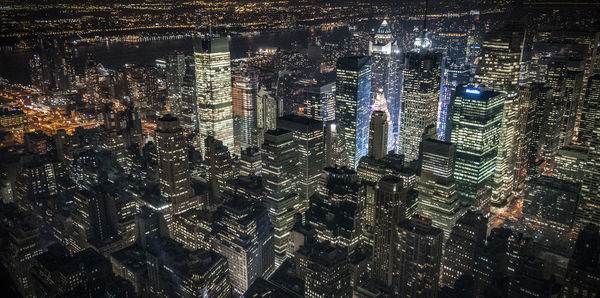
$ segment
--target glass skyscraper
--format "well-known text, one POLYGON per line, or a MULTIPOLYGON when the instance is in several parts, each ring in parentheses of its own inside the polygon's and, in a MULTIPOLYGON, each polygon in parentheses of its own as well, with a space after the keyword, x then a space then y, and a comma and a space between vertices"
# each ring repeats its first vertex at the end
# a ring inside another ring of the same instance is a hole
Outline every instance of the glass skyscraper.
POLYGON ((455 164, 454 174, 456 179, 458 196, 462 203, 474 206, 482 210, 487 210, 490 200, 491 193, 489 188, 490 178, 494 173, 495 168, 502 117, 503 104, 506 97, 505 93, 483 90, 463 85, 457 87, 453 117, 453 129, 450 141, 456 145, 455 164))
MULTIPOLYGON (((203 40, 194 46, 195 67, 196 75, 196 87, 198 130, 200 140, 204 140, 207 136, 211 135, 223 142, 233 156, 234 152, 233 125, 231 71, 229 45, 227 38, 212 38, 203 40)), ((204 144, 200 142, 200 151, 203 156, 206 154, 204 144)))
POLYGON ((343 142, 347 156, 347 166, 353 169, 357 167, 361 157, 367 155, 368 151, 368 137, 369 131, 370 109, 371 75, 371 67, 370 58, 366 56, 341 57, 337 62, 336 99, 336 111, 337 131, 343 142))

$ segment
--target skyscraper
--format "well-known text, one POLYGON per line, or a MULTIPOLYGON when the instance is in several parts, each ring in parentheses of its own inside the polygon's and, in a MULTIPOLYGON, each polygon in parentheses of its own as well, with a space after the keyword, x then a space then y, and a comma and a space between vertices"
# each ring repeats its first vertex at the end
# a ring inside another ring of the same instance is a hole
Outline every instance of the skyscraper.
POLYGON ((401 61, 399 46, 394 38, 386 17, 382 22, 376 33, 373 40, 369 42, 369 53, 372 58, 372 72, 371 101, 380 106, 387 116, 388 126, 389 131, 386 152, 396 149, 399 130, 400 104, 400 92, 399 87, 400 79, 399 75, 401 61))
POLYGON ((215 215, 216 219, 213 221, 212 244, 214 251, 226 257, 229 265, 229 274, 234 291, 240 295, 245 292, 255 279, 267 275, 273 268, 273 249, 272 228, 265 209, 256 202, 250 202, 241 198, 233 198, 220 207, 215 215))
POLYGON ((287 115, 277 119, 277 127, 292 131, 298 154, 297 175, 295 179, 297 179, 297 191, 299 196, 300 208, 299 212, 304 213, 308 208, 310 197, 316 192, 317 184, 324 162, 324 148, 323 125, 321 121, 314 120, 310 118, 294 115, 287 115))
POLYGON ((589 78, 587 89, 581 120, 581 134, 584 144, 589 145, 589 153, 587 163, 583 173, 583 178, 580 207, 578 209, 578 225, 582 226, 588 223, 596 224, 600 223, 600 182, 600 150, 600 75, 595 75, 589 78))
POLYGON ((453 130, 451 136, 451 140, 456 146, 454 174, 456 179, 458 196, 462 203, 471 205, 483 210, 488 210, 491 194, 489 187, 490 179, 494 173, 498 148, 499 132, 501 127, 503 103, 506 97, 505 93, 477 89, 463 85, 457 88, 455 99, 455 110, 453 114, 453 130))
POLYGON ((520 109, 517 91, 519 80, 521 56, 524 42, 524 29, 517 25, 508 25, 500 29, 490 32, 484 38, 481 50, 481 56, 475 76, 476 82, 494 91, 507 93, 504 103, 501 129, 499 134, 498 155, 496 159, 492 203, 502 203, 510 196, 513 186, 516 148, 515 135, 517 116, 520 109))
POLYGON ((369 157, 377 160, 382 158, 386 156, 388 151, 387 140, 388 142, 388 125, 387 116, 384 111, 374 111, 371 116, 371 119, 369 127, 369 144, 368 153, 369 157))
POLYGON ((451 120, 453 108, 453 104, 452 100, 456 91, 457 86, 468 83, 471 71, 471 69, 463 64, 457 64, 453 60, 446 58, 444 61, 442 73, 442 85, 440 93, 437 123, 437 134, 438 140, 446 141, 450 141, 450 136, 452 129, 452 125, 451 120))
POLYGON ((487 219, 479 213, 469 210, 457 221, 450 234, 444 248, 444 254, 442 264, 442 274, 440 282, 440 286, 446 286, 453 287, 456 281, 463 275, 472 271, 474 267, 475 253, 477 248, 482 245, 486 237, 487 225, 487 219))
POLYGON ((256 127, 255 112, 256 92, 258 87, 258 83, 257 79, 247 65, 247 61, 241 61, 233 76, 232 91, 232 99, 234 123, 234 141, 236 154, 239 155, 241 150, 252 145, 252 133, 256 127))
POLYGON ((167 97, 170 107, 170 113, 178 117, 181 115, 183 103, 182 99, 184 78, 186 73, 186 63, 184 53, 176 51, 167 56, 166 71, 167 97))
POLYGON ((275 266, 278 267, 286 259, 288 239, 294 224, 294 216, 298 211, 299 206, 297 190, 297 154, 292 131, 278 129, 267 131, 264 136, 264 141, 261 152, 262 158, 262 175, 265 188, 265 197, 264 202, 267 208, 271 222, 274 227, 274 236, 275 266))
POLYGON ((456 186, 454 178, 454 162, 456 146, 451 143, 430 139, 423 141, 423 153, 421 167, 421 175, 418 186, 419 196, 419 214, 429 217, 432 221, 434 226, 443 230, 444 234, 444 240, 448 237, 452 228, 461 214, 462 209, 456 193, 456 186))
POLYGON ((236 178, 238 173, 233 169, 233 161, 230 155, 230 152, 226 146, 219 140, 212 136, 208 136, 205 140, 205 148, 206 152, 205 163, 208 168, 207 179, 210 187, 209 202, 207 202, 209 207, 215 207, 221 203, 221 199, 226 183, 231 180, 236 178))
POLYGON ((271 96, 264 88, 260 88, 257 94, 256 99, 256 129, 253 138, 254 146, 261 147, 264 141, 264 133, 269 130, 273 130, 276 129, 277 107, 277 103, 274 97, 271 96))
POLYGON ((425 49, 419 49, 415 51, 406 53, 404 57, 403 81, 402 94, 402 104, 400 122, 400 130, 398 142, 398 153, 404 155, 406 164, 417 160, 419 156, 419 150, 424 135, 428 130, 435 129, 437 120, 438 101, 439 97, 441 76, 441 53, 436 52, 425 49))
POLYGON ((398 240, 394 246, 396 253, 394 264, 394 290, 399 297, 437 297, 438 286, 442 253, 443 233, 441 229, 432 226, 431 219, 426 218, 416 214, 413 218, 404 220, 398 225, 397 236, 398 240))
POLYGON ((179 119, 170 115, 165 115, 158 119, 157 124, 156 136, 158 156, 158 165, 161 195, 170 200, 174 213, 180 213, 190 208, 194 207, 195 203, 192 199, 193 193, 189 179, 189 170, 186 140, 179 123, 179 119))
POLYGON ((395 261, 395 247, 397 239, 396 227, 405 217, 406 189, 402 186, 402 182, 400 178, 393 176, 385 176, 377 185, 375 193, 375 218, 373 256, 373 277, 387 286, 391 287, 393 283, 393 273, 395 261))
MULTIPOLYGON (((234 154, 233 125, 232 100, 231 74, 230 57, 228 40, 224 38, 209 38, 202 41, 195 45, 194 49, 196 80, 197 118, 199 138, 203 140, 210 135, 221 141, 229 150, 232 155, 234 154)), ((206 154, 203 142, 200 142, 200 151, 203 156, 206 154)))
POLYGON ((346 57, 338 59, 336 75, 336 111, 337 131, 343 142, 347 159, 347 166, 355 170, 361 157, 367 155, 368 145, 368 136, 370 113, 371 67, 370 58, 365 56, 355 56, 353 57, 346 57))
POLYGON ((306 104, 304 114, 309 117, 323 122, 335 120, 335 91, 336 85, 334 81, 330 83, 324 83, 307 88, 306 95, 306 104))

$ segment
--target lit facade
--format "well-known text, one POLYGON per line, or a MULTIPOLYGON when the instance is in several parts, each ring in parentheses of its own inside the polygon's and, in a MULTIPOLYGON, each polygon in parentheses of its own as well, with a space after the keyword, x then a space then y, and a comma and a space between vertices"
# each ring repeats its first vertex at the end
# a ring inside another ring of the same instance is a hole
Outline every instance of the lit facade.
POLYGON ((354 57, 346 57, 338 59, 336 75, 336 113, 337 131, 344 144, 344 150, 347 157, 347 166, 354 169, 358 166, 360 158, 367 155, 368 147, 368 135, 370 115, 371 68, 370 58, 365 56, 358 56, 354 57))
MULTIPOLYGON (((196 45, 194 54, 195 60, 196 95, 197 103, 197 118, 199 138, 203 140, 210 135, 221 141, 229 150, 233 156, 234 153, 233 121, 231 71, 229 47, 229 41, 225 38, 211 38, 196 45)), ((204 143, 200 143, 200 152, 205 155, 204 143)))

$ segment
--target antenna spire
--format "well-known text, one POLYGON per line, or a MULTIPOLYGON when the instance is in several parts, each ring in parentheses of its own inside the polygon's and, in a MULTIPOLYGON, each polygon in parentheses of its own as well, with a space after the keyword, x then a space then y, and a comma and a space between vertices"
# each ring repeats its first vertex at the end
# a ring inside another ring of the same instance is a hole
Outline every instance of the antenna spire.
POLYGON ((425 37, 427 30, 427 20, 428 4, 428 0, 425 0, 424 20, 423 27, 422 37, 425 38, 425 37))

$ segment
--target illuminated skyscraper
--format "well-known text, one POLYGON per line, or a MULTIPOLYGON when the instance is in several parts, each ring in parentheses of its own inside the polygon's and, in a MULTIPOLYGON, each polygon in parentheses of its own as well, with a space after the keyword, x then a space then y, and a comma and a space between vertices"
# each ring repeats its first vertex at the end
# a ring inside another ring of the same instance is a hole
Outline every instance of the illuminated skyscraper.
POLYGON ((584 169, 580 206, 578 212, 578 224, 582 226, 588 223, 596 224, 600 223, 600 182, 600 143, 600 75, 593 75, 589 80, 581 119, 581 136, 584 144, 589 145, 589 153, 587 163, 584 169))
POLYGON ((168 55, 167 59, 166 68, 167 99, 170 107, 170 113, 177 117, 181 117, 182 108, 183 104, 182 100, 184 79, 186 72, 186 63, 184 54, 176 51, 173 53, 168 55))
POLYGON ((262 176, 265 189, 265 197, 264 202, 267 208, 271 222, 274 227, 274 237, 275 263, 277 268, 286 259, 288 239, 294 224, 294 215, 298 212, 299 204, 297 190, 297 150, 292 131, 281 129, 267 131, 264 136, 264 141, 261 152, 262 160, 262 176))
POLYGON ((452 125, 451 121, 453 105, 452 100, 457 86, 468 83, 471 69, 463 64, 456 64, 450 59, 444 59, 442 74, 442 84, 438 107, 437 130, 437 134, 438 140, 446 141, 450 141, 450 136, 452 129, 452 125))
POLYGON ((299 211, 303 214, 308 208, 310 197, 316 192, 317 184, 324 162, 324 148, 323 125, 321 121, 314 120, 310 118, 294 115, 287 115, 277 119, 277 127, 292 131, 298 153, 297 175, 295 179, 297 179, 297 190, 299 197, 300 207, 299 211))
POLYGON ((188 155, 185 136, 179 123, 179 119, 170 115, 165 115, 157 120, 156 138, 158 155, 158 165, 161 195, 169 199, 172 204, 174 213, 180 213, 190 208, 194 207, 195 203, 192 199, 193 193, 189 179, 189 174, 188 155))
MULTIPOLYGON (((210 135, 223 142, 223 145, 227 147, 232 155, 234 154, 233 125, 231 72, 229 46, 227 38, 211 38, 203 40, 195 45, 195 50, 194 54, 195 60, 196 84, 197 112, 198 131, 200 140, 203 140, 210 135)), ((203 156, 206 154, 203 142, 200 142, 200 151, 203 156)))
POLYGON ((344 144, 345 152, 347 156, 347 166, 353 169, 357 167, 361 157, 367 155, 368 145, 368 138, 370 111, 371 71, 371 67, 370 58, 365 56, 356 56, 352 57, 346 57, 338 59, 337 65, 336 96, 336 111, 337 131, 344 144))
POLYGON ((276 129, 277 107, 277 103, 274 97, 271 96, 265 89, 261 88, 257 93, 256 102, 256 129, 254 132, 253 141, 254 146, 261 147, 264 141, 264 133, 269 130, 273 130, 276 129))
POLYGON ((238 197, 227 202, 217 210, 213 224, 212 247, 214 251, 224 256, 228 261, 231 284, 236 293, 241 294, 245 292, 254 280, 267 274, 273 269, 273 242, 272 235, 273 231, 266 212, 257 202, 251 202, 238 197))
POLYGON ((234 136, 235 152, 239 157, 240 151, 247 147, 251 146, 252 142, 252 133, 256 127, 255 115, 255 109, 256 93, 258 86, 258 82, 256 78, 246 65, 246 61, 241 61, 236 72, 233 76, 232 97, 234 124, 234 136))
POLYGON ((432 226, 431 219, 416 215, 410 219, 403 220, 398 226, 397 231, 397 241, 394 246, 396 253, 394 260, 394 290, 399 297, 437 297, 438 286, 442 253, 443 237, 443 230, 432 226))
POLYGON ((490 180, 494 173, 498 148, 499 131, 501 127, 503 103, 506 97, 506 93, 501 93, 476 89, 465 85, 457 87, 453 117, 453 130, 451 136, 451 140, 456 146, 454 173, 456 181, 459 200, 464 204, 468 204, 483 210, 488 210, 491 194, 489 187, 490 180))
POLYGON ((429 217, 433 222, 433 226, 444 230, 444 240, 448 237, 452 228, 461 214, 461 207, 456 194, 456 186, 454 178, 454 162, 456 146, 451 143, 429 139, 423 141, 423 152, 421 168, 421 175, 418 186, 419 196, 418 202, 419 206, 418 210, 419 214, 429 217))
POLYGON ((316 120, 325 122, 335 120, 335 91, 336 85, 334 81, 330 83, 309 87, 306 92, 306 106, 304 112, 305 115, 316 120))
POLYGON ((393 274, 395 259, 395 250, 397 238, 396 227, 405 217, 406 190, 402 185, 402 180, 394 176, 385 176, 378 184, 375 191, 375 218, 373 256, 373 275, 375 279, 391 287, 394 279, 393 274))
POLYGON ((372 72, 371 101, 374 102, 382 101, 381 105, 386 106, 383 110, 387 115, 388 127, 389 131, 386 151, 395 150, 397 143, 399 127, 400 107, 399 73, 401 61, 399 46, 394 38, 387 18, 382 21, 373 40, 369 42, 369 52, 372 59, 372 72))
POLYGON ((441 53, 439 53, 425 49, 418 49, 418 50, 406 53, 404 59, 401 118, 400 123, 400 130, 398 142, 398 153, 404 155, 406 164, 417 160, 419 156, 419 151, 423 137, 427 130, 435 129, 437 120, 438 102, 440 89, 441 73, 441 53))
POLYGON ((524 40, 524 29, 516 25, 508 25, 503 28, 489 33, 485 36, 481 50, 481 56, 475 76, 475 82, 497 92, 506 92, 507 96, 504 101, 502 121, 494 177, 493 195, 492 202, 501 203, 510 196, 513 186, 516 148, 515 135, 517 116, 521 108, 517 96, 517 91, 519 80, 521 58, 524 40))

